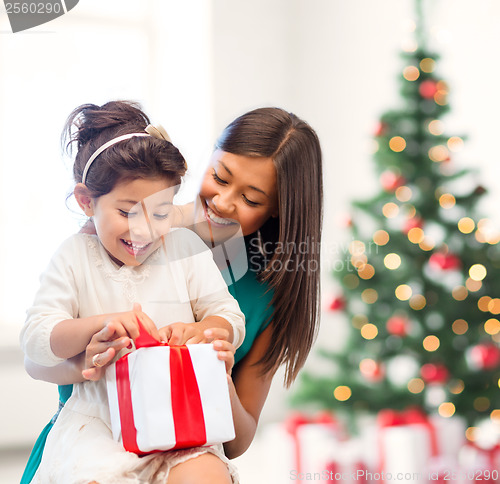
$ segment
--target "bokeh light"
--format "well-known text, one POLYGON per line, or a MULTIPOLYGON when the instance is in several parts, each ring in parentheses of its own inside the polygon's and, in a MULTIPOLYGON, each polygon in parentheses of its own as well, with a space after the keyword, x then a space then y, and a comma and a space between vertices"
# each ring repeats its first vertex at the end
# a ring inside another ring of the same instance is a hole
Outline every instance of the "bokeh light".
POLYGON ((440 345, 440 341, 438 337, 434 335, 430 335, 426 337, 425 337, 423 341, 423 346, 426 351, 432 352, 436 351, 439 347, 440 345))

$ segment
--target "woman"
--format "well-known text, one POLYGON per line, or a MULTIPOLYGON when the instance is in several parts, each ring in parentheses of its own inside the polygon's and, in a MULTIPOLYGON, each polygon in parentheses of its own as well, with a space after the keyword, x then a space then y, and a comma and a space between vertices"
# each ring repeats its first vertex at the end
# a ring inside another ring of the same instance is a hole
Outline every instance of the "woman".
MULTIPOLYGON (((319 273, 322 208, 322 173, 320 144, 316 134, 309 125, 294 115, 278 108, 260 108, 242 115, 227 126, 218 140, 208 169, 202 182, 196 203, 181 208, 182 219, 192 219, 191 226, 214 250, 222 245, 231 279, 230 291, 237 299, 246 318, 246 340, 236 352, 230 389, 237 438, 223 446, 229 459, 241 455, 251 444, 275 371, 285 364, 285 385, 290 386, 307 358, 317 330, 319 309, 319 273), (242 234, 247 253, 248 271, 240 278, 234 277, 234 257, 231 252, 238 233, 242 234)), ((86 354, 74 361, 61 364, 62 368, 43 369, 27 362, 26 369, 34 378, 65 384, 81 381, 82 365, 86 379, 97 379, 103 376, 103 368, 128 341, 123 338, 113 340, 113 332, 106 328, 93 337, 87 348, 86 354)), ((35 445, 21 483, 30 482, 42 453, 45 437, 50 429, 50 423, 35 445)), ((168 482, 182 482, 183 468, 195 465, 192 459, 174 467, 168 482)), ((72 388, 64 385, 60 390, 62 402, 69 397, 72 388)), ((200 482, 206 482, 207 476, 200 475, 200 482)))

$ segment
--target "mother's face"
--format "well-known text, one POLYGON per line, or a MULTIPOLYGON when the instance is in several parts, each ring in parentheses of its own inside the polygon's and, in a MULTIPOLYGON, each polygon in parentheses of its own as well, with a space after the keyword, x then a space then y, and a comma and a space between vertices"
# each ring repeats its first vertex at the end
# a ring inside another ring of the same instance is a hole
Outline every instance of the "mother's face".
POLYGON ((278 216, 278 201, 276 183, 276 171, 272 158, 242 156, 216 150, 213 155, 202 182, 195 206, 195 217, 197 224, 197 231, 201 237, 207 240, 213 239, 218 241, 230 238, 241 229, 242 235, 248 235, 259 229, 269 218, 278 216))

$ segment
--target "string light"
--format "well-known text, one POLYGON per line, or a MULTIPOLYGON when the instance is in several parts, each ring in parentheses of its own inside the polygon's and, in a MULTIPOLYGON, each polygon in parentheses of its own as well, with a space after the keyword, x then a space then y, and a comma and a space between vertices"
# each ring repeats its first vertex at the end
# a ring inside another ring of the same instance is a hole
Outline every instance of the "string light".
POLYGON ((436 244, 433 238, 429 236, 425 236, 423 242, 419 243, 419 247, 424 251, 430 251, 434 249, 436 244))
POLYGON ((467 289, 472 292, 476 292, 480 290, 482 286, 482 282, 480 281, 475 281, 470 278, 469 277, 466 281, 466 285, 465 283, 467 289))
POLYGON ((478 306, 479 310, 483 312, 487 312, 489 303, 491 301, 491 297, 487 296, 482 296, 478 301, 478 306))
POLYGON ((465 387, 463 380, 459 379, 450 382, 449 387, 450 392, 454 394, 458 394, 462 393, 465 387))
POLYGON ((397 216, 399 212, 399 206, 392 202, 388 202, 383 206, 382 211, 383 215, 387 218, 393 218, 397 216))
POLYGON ((398 299, 402 301, 409 300, 412 295, 412 290, 410 286, 405 284, 402 284, 397 287, 395 291, 395 294, 398 299))
POLYGON ((361 335, 364 339, 371 340, 375 338, 378 334, 378 329, 374 324, 370 323, 364 325, 361 329, 361 335))
POLYGON ((447 148, 443 145, 438 145, 429 149, 428 154, 429 158, 434 162, 442 162, 448 159, 449 157, 449 152, 447 148))
POLYGON ((461 335, 465 334, 468 330, 468 323, 463 319, 458 319, 453 322, 452 326, 452 330, 455 334, 460 335, 461 335))
POLYGON ((365 265, 358 269, 358 276, 363 279, 367 280, 373 277, 375 273, 375 270, 373 266, 369 264, 365 264, 365 265))
POLYGON ((384 260, 384 264, 388 269, 393 270, 394 270, 400 267, 401 263, 401 258, 398 254, 394 253, 390 253, 385 256, 384 260))
POLYGON ((452 296, 455 300, 460 301, 462 301, 466 299, 468 295, 468 292, 465 286, 456 286, 452 291, 452 296))
POLYGON ((444 124, 442 121, 438 120, 432 120, 428 125, 428 129, 431 134, 437 136, 442 135, 444 132, 444 124))
POLYGON ((378 230, 374 233, 373 237, 373 240, 377 245, 382 246, 386 245, 389 242, 390 238, 388 233, 384 230, 378 230))
POLYGON ((395 136, 390 139, 389 144, 390 149, 395 152, 402 152, 406 147, 406 142, 404 138, 400 136, 395 136))
POLYGON ((435 61, 431 58, 425 58, 421 60, 419 65, 421 70, 426 73, 430 73, 434 71, 435 65, 435 61))
POLYGON ((420 393, 424 390, 425 386, 425 385, 424 381, 420 378, 413 378, 408 382, 407 387, 410 392, 414 394, 416 394, 420 393))
POLYGON ((494 318, 489 318, 484 324, 484 329, 486 333, 490 335, 494 335, 500 332, 500 322, 499 320, 494 318))
POLYGON ((422 295, 418 294, 411 297, 409 303, 410 307, 415 310, 419 310, 423 309, 426 305, 426 298, 422 295))
POLYGON ((430 335, 426 337, 425 337, 422 344, 423 344, 424 349, 429 352, 433 352, 437 350, 438 349, 440 345, 440 341, 438 337, 434 335, 430 335))
POLYGON ((451 208, 455 205, 456 201, 455 197, 451 194, 447 193, 443 194, 439 197, 439 203, 443 209, 449 209, 451 208))
POLYGON ((423 241, 425 236, 424 232, 421 228, 417 227, 413 227, 415 228, 410 229, 408 233, 408 237, 409 241, 415 244, 419 244, 423 241))
POLYGON ((466 429, 465 435, 468 441, 474 442, 476 438, 476 435, 477 427, 470 427, 466 429))
POLYGON ((349 399, 351 397, 352 393, 350 387, 340 385, 342 386, 338 386, 335 388, 333 393, 335 398, 340 401, 345 401, 349 399))
POLYGON ((447 142, 447 145, 451 152, 458 152, 463 149, 463 145, 464 145, 463 139, 457 136, 453 136, 455 137, 450 137, 447 142))
POLYGON ((500 314, 500 299, 496 298, 492 298, 488 304, 488 311, 493 314, 498 315, 496 314, 500 314))
POLYGON ((442 417, 447 418, 448 418, 454 415, 456 409, 454 404, 450 402, 444 402, 438 406, 438 412, 442 417))
POLYGON ((408 202, 412 197, 412 191, 409 187, 405 186, 401 186, 396 189, 395 194, 396 197, 399 201, 404 202, 408 202))
POLYGON ((375 303, 378 299, 378 292, 374 289, 370 288, 364 290, 361 295, 361 299, 367 304, 371 304, 375 303))
POLYGON ((462 233, 467 234, 471 233, 474 229, 475 227, 475 223, 471 218, 467 217, 464 217, 459 220, 458 224, 458 228, 462 233))
POLYGON ((406 80, 410 81, 414 81, 418 79, 420 75, 420 72, 418 68, 412 65, 413 66, 408 66, 404 68, 403 72, 403 76, 406 80))
POLYGON ((480 281, 483 280, 486 276, 487 272, 486 268, 481 264, 474 264, 469 270, 469 274, 470 278, 476 281, 480 281))

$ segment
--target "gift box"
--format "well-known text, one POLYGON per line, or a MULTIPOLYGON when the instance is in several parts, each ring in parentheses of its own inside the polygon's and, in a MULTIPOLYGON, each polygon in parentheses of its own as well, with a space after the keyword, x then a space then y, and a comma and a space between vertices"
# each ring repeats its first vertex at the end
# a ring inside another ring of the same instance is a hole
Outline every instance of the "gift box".
POLYGON ((430 462, 437 457, 439 453, 437 436, 435 427, 427 415, 418 408, 410 408, 401 412, 391 410, 383 410, 378 414, 379 438, 379 470, 386 475, 395 476, 399 475, 410 476, 414 479, 424 477, 429 469, 430 462))
POLYGON ((218 357, 211 344, 193 344, 181 346, 169 346, 161 344, 152 338, 142 334, 135 342, 137 349, 119 359, 106 370, 106 377, 113 438, 122 442, 125 449, 140 455, 161 451, 222 443, 231 440, 235 437, 225 365, 218 357))

